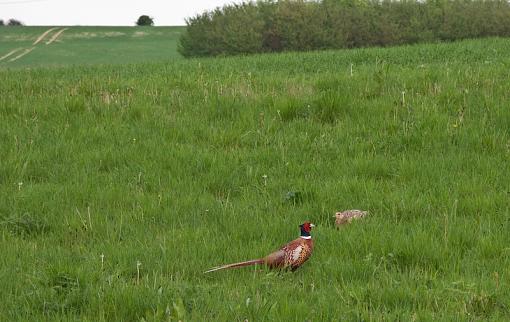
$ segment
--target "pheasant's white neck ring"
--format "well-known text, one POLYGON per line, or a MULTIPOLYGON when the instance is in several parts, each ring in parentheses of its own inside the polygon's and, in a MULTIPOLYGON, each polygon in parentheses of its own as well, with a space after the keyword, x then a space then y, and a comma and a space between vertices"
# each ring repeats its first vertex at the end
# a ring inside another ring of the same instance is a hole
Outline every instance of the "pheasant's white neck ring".
POLYGON ((307 239, 311 239, 311 236, 300 236, 301 238, 309 240, 307 239))

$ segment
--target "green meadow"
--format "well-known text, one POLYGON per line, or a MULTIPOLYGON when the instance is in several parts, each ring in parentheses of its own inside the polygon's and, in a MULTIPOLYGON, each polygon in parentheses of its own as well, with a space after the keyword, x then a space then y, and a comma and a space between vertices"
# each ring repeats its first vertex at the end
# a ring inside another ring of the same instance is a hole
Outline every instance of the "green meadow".
POLYGON ((15 49, 20 50, 6 59, 0 60, 0 69, 17 68, 50 67, 78 65, 119 64, 164 61, 181 57, 177 52, 177 45, 179 37, 184 27, 86 27, 82 26, 56 27, 44 26, 46 27, 6 27, 0 28, 0 58, 15 49), (10 61, 24 50, 34 48, 31 52, 16 60, 10 61), (36 44, 37 39, 52 28, 57 28, 52 30, 36 44), (58 32, 66 28, 54 41, 49 42, 58 32))
MULTIPOLYGON (((63 32, 62 43, 44 45, 9 65, 0 61, 0 321, 481 321, 510 321, 510 39, 491 39, 399 47, 188 60, 180 59, 174 51, 176 38, 161 35, 140 39, 126 36, 69 40, 73 29, 63 32), (299 235, 298 225, 307 219, 315 223, 315 249, 311 259, 296 272, 277 272, 251 267, 203 275, 204 270, 222 264, 262 257, 299 235), (336 210, 365 209, 371 215, 337 231, 332 217, 336 210), (137 51, 128 57, 114 55, 128 49, 137 51), (81 52, 76 61, 67 55, 81 52)), ((2 52, 19 45, 15 41, 1 42, 2 52)), ((28 44, 45 30, 34 31, 28 44)))

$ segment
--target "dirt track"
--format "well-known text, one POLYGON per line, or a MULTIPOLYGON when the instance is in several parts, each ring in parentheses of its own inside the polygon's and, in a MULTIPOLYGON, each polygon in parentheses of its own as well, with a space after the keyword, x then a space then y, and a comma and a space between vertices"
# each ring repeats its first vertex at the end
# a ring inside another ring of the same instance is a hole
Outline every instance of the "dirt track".
POLYGON ((52 27, 54 28, 51 28, 47 30, 41 35, 39 36, 33 44, 34 45, 38 44, 41 41, 52 31, 59 28, 55 27, 52 27))
POLYGON ((37 47, 30 47, 32 48, 25 49, 22 53, 15 57, 9 60, 9 62, 12 62, 24 56, 34 50, 37 47))
POLYGON ((54 34, 52 38, 47 42, 46 41, 46 45, 48 45, 57 40, 58 38, 65 30, 69 29, 70 28, 63 28, 63 29, 54 34))
MULTIPOLYGON (((21 58, 31 52, 35 49, 37 44, 44 40, 44 38, 48 36, 51 32, 60 28, 58 27, 54 27, 47 30, 36 39, 33 44, 31 48, 18 48, 13 50, 1 57, 0 56, 0 61, 4 60, 12 56, 17 53, 18 55, 8 60, 8 62, 12 62, 17 60, 21 58), (21 53, 18 52, 22 51, 21 53)), ((59 37, 65 31, 70 28, 63 28, 56 32, 46 43, 46 46, 56 41, 59 37)))
POLYGON ((17 52, 23 49, 24 48, 18 48, 16 49, 15 49, 5 55, 1 57, 0 56, 0 61, 1 61, 11 56, 17 52))

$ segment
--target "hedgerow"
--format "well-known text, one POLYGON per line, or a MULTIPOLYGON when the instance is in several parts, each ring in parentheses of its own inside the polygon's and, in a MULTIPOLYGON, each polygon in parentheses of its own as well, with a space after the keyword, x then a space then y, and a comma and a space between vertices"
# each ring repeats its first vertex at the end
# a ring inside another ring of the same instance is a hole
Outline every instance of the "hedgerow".
POLYGON ((186 57, 248 54, 266 52, 299 51, 378 46, 388 46, 424 42, 445 41, 494 36, 506 37, 510 35, 510 3, 502 0, 431 0, 427 1, 405 0, 401 1, 341 0, 308 1, 300 0, 283 0, 281 1, 262 1, 228 5, 187 19, 187 28, 181 37, 179 51, 186 57))

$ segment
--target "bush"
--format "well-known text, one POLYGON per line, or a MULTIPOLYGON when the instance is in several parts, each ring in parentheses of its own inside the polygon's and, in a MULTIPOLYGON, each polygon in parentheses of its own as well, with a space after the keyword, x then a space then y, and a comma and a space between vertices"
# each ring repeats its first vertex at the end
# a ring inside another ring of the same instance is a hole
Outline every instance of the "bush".
POLYGON ((5 25, 4 21, 0 19, 0 26, 4 26, 5 25))
POLYGON ((21 21, 14 19, 10 19, 7 24, 9 26, 23 26, 23 23, 21 21))
POLYGON ((154 19, 146 15, 143 15, 139 17, 136 23, 137 26, 153 26, 154 24, 154 19))
POLYGON ((412 43, 494 36, 510 36, 510 4, 503 0, 404 0, 400 1, 384 0, 327 0, 316 2, 301 0, 283 0, 281 1, 263 1, 229 5, 187 19, 187 29, 181 37, 179 50, 184 57, 246 54, 251 53, 289 51, 299 51, 376 46, 386 46, 412 43))
POLYGON ((185 32, 180 39, 179 51, 185 56, 211 56, 232 54, 253 53, 262 51, 262 44, 264 25, 259 8, 255 4, 235 4, 190 18, 186 22, 188 26, 185 32))

